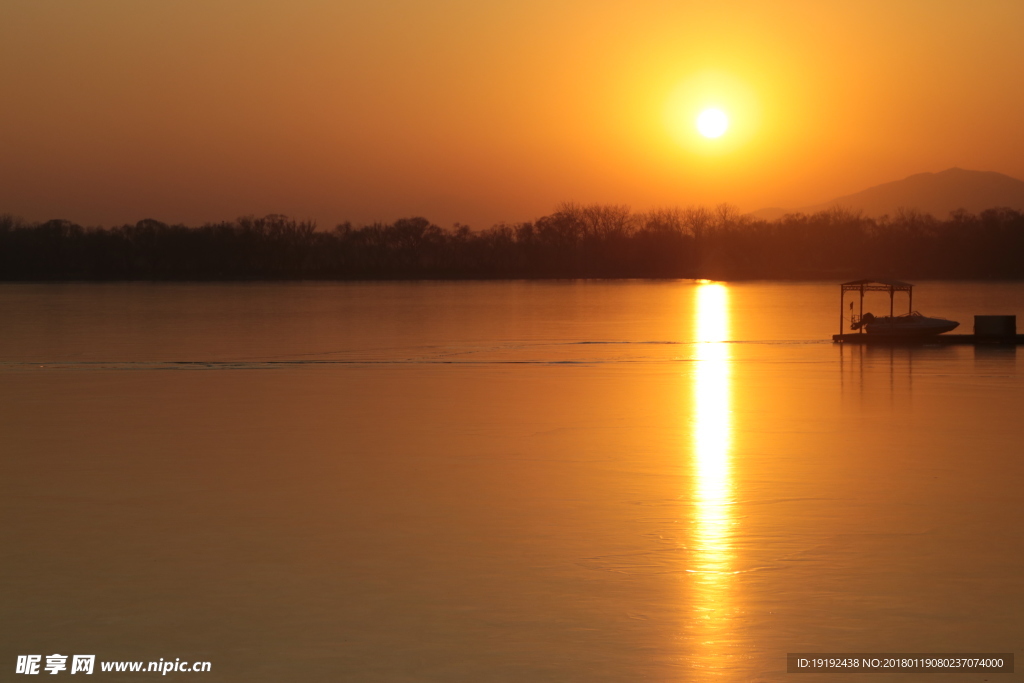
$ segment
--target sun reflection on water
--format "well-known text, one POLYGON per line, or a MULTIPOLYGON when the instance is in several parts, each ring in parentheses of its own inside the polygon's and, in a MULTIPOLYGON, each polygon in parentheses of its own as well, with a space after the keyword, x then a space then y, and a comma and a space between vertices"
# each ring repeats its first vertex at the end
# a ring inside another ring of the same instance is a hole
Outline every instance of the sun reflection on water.
POLYGON ((731 539, 733 521, 731 460, 732 432, 729 332, 729 299, 726 285, 704 282, 695 289, 696 362, 693 377, 693 422, 692 426, 693 482, 692 496, 694 515, 690 570, 694 586, 695 624, 701 646, 698 660, 709 669, 717 668, 722 639, 726 636, 726 615, 729 609, 733 557, 731 539))

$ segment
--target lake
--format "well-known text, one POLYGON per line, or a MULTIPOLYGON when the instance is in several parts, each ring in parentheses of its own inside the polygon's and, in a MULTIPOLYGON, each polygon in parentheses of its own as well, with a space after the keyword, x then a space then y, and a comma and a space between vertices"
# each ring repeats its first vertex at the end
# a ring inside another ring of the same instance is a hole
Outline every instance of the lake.
MULTIPOLYGON (((5 284, 0 287, 0 432, 2 436, 2 645, 5 667, 27 654, 93 654, 100 660, 210 660, 210 673, 168 675, 202 681, 414 682, 784 681, 787 652, 1011 652, 1024 649, 1023 378, 1014 347, 845 348, 829 341, 839 326, 839 291, 833 283, 728 283, 673 281, 465 282, 240 284, 5 284)), ((914 308, 958 321, 969 334, 975 314, 1024 314, 1024 283, 917 283, 914 308)), ((984 680, 988 675, 933 674, 928 681, 984 680)), ((872 682, 919 680, 917 674, 878 674, 872 682)), ((877 293, 865 310, 887 312, 888 296, 877 293)), ((153 674, 119 674, 116 680, 152 680, 153 674)), ((827 680, 862 680, 855 674, 835 674, 827 680)))

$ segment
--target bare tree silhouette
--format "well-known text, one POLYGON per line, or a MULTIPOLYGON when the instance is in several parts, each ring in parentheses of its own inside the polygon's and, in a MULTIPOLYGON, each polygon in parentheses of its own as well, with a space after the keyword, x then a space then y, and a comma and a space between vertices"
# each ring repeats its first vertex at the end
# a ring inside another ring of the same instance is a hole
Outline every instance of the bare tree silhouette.
POLYGON ((109 229, 83 226, 61 219, 31 224, 8 214, 0 214, 0 280, 133 280, 360 279, 453 278, 643 278, 818 279, 872 274, 916 278, 1024 278, 1024 213, 997 207, 975 214, 957 210, 944 220, 909 210, 875 219, 836 207, 816 214, 790 214, 774 221, 754 220, 729 206, 672 208, 635 212, 624 206, 568 204, 531 222, 498 225, 476 232, 461 224, 445 230, 420 216, 362 226, 343 223, 330 230, 319 230, 313 221, 297 221, 278 214, 189 227, 149 219, 109 229))

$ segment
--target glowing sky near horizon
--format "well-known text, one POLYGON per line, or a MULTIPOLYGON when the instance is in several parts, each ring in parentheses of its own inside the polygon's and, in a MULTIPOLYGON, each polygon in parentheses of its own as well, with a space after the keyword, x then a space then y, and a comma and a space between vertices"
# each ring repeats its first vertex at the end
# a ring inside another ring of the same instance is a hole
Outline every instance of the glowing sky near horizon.
POLYGON ((458 221, 475 227, 538 217, 564 201, 627 204, 636 208, 729 202, 746 211, 769 206, 802 207, 915 173, 957 166, 1024 177, 1024 91, 1015 86, 1024 79, 1017 34, 1024 21, 1024 4, 1007 0, 877 2, 585 2, 581 0, 478 3, 467 0, 348 2, 329 0, 217 0, 139 3, 132 0, 6 0, 0 7, 0 78, 6 103, 0 110, 0 210, 34 220, 61 217, 88 224, 133 222, 145 217, 192 223, 274 212, 315 219, 324 227, 346 219, 361 223, 421 214, 444 226, 458 221), (729 132, 717 139, 703 138, 694 127, 695 116, 712 106, 729 113, 729 132))

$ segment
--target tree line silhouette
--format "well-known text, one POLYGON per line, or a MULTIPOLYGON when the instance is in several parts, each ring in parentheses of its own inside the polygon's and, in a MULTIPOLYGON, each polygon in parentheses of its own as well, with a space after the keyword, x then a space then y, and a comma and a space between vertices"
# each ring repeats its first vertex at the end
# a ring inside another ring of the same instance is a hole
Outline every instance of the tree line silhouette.
POLYGON ((877 219, 839 208, 814 214, 792 214, 773 221, 752 219, 725 205, 635 212, 624 206, 564 204, 553 213, 530 222, 497 225, 479 232, 459 225, 447 230, 419 217, 357 227, 345 222, 332 230, 317 230, 315 223, 276 215, 186 227, 149 219, 113 228, 85 227, 62 219, 30 224, 8 215, 0 216, 0 280, 166 280, 594 278, 824 279, 867 276, 936 279, 1024 278, 1024 213, 999 207, 976 214, 958 211, 943 219, 907 210, 877 219))

